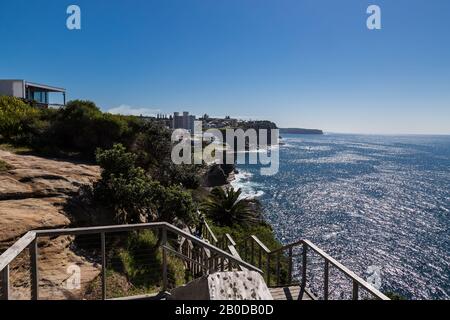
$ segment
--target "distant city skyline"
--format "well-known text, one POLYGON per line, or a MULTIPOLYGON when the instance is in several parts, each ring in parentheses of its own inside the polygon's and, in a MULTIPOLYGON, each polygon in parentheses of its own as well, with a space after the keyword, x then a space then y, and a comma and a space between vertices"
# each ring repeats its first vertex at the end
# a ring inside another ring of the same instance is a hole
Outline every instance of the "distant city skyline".
POLYGON ((315 128, 338 133, 397 134, 450 134, 450 44, 449 38, 450 0, 421 1, 351 0, 341 1, 325 0, 230 0, 221 2, 204 0, 136 0, 132 2, 113 0, 107 2, 86 0, 63 1, 3 0, 0 6, 0 36, 2 40, 0 55, 0 79, 22 79, 66 88, 68 99, 90 99, 107 112, 142 115, 188 111, 193 115, 230 116, 244 119, 271 120, 281 127, 315 128), (366 24, 368 5, 379 5, 382 13, 382 30, 368 30, 366 24), (81 30, 67 30, 67 6, 75 4, 81 8, 81 30))

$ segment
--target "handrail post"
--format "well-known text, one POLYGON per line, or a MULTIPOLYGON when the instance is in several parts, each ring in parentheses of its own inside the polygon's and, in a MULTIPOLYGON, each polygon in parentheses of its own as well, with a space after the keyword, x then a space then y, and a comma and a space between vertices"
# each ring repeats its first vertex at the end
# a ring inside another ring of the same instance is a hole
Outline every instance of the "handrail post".
POLYGON ((292 259, 293 251, 292 247, 289 247, 288 252, 288 259, 289 257, 288 266, 288 284, 290 285, 292 282, 292 259))
POLYGON ((281 251, 279 251, 277 252, 276 269, 276 274, 277 278, 276 283, 278 287, 280 284, 280 263, 281 251))
POLYGON ((358 292, 359 290, 359 286, 357 281, 353 279, 353 294, 352 296, 353 300, 358 300, 359 296, 358 298, 359 292, 358 292))
POLYGON ((329 292, 329 288, 328 290, 329 284, 329 262, 326 258, 325 260, 324 273, 324 300, 328 300, 329 292))
POLYGON ((2 287, 3 291, 0 296, 0 300, 8 300, 10 299, 10 295, 9 276, 9 265, 7 265, 2 271, 2 287))
POLYGON ((251 264, 254 265, 254 242, 252 238, 251 243, 251 264))
POLYGON ((247 245, 248 239, 245 239, 244 244, 244 257, 247 262, 248 260, 248 247, 247 245))
POLYGON ((107 295, 106 292, 106 249, 105 232, 102 232, 101 235, 101 245, 102 265, 102 274, 101 278, 102 282, 102 300, 106 300, 107 295))
POLYGON ((305 288, 306 288, 307 267, 307 252, 308 246, 306 242, 303 242, 302 262, 302 287, 305 288))
POLYGON ((263 248, 259 247, 258 260, 258 268, 261 269, 262 265, 262 249, 263 248))
POLYGON ((39 280, 38 259, 38 238, 36 237, 31 243, 29 247, 30 253, 31 278, 31 300, 38 300, 39 298, 39 280))
POLYGON ((270 287, 270 254, 267 254, 266 269, 267 274, 266 277, 267 286, 270 287))
POLYGON ((168 288, 167 267, 167 253, 165 247, 167 243, 167 232, 166 227, 162 227, 162 245, 163 245, 162 249, 163 267, 162 265, 163 281, 163 291, 166 291, 168 288))

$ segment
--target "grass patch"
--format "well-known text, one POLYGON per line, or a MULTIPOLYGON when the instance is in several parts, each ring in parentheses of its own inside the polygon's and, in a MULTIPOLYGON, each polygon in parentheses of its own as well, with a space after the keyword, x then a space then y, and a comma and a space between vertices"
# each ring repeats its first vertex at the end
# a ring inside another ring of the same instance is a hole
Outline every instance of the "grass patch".
MULTIPOLYGON (((161 291, 163 282, 162 273, 162 253, 160 247, 156 247, 158 240, 157 236, 151 230, 143 230, 130 233, 123 242, 116 243, 116 247, 108 259, 107 264, 107 298, 115 298, 147 294, 153 294, 161 291)), ((169 288, 173 288, 185 284, 187 279, 184 263, 178 258, 168 254, 167 259, 168 283, 169 288)), ((85 295, 87 299, 98 299, 101 295, 101 278, 100 276, 90 284, 87 289, 85 295)))
POLYGON ((23 146, 15 145, 8 143, 0 143, 0 149, 6 151, 17 154, 21 155, 25 155, 32 154, 34 151, 31 147, 27 146, 23 146))
POLYGON ((0 173, 5 172, 12 169, 13 167, 6 162, 0 159, 0 173))

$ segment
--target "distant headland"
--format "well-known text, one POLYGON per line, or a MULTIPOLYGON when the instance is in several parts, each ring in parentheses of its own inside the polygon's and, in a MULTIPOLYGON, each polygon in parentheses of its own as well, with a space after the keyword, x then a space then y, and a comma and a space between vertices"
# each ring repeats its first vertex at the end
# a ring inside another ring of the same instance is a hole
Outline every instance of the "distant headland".
POLYGON ((280 128, 280 134, 317 134, 322 135, 324 134, 322 130, 317 129, 313 129, 295 128, 280 128))

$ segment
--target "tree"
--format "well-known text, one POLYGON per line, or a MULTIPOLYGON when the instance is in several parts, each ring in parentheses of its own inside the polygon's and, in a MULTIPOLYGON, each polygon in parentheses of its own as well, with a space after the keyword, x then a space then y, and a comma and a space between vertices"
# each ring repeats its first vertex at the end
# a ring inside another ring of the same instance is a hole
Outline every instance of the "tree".
POLYGON ((0 134, 5 140, 14 141, 23 138, 23 136, 31 133, 34 125, 38 119, 39 115, 39 110, 28 105, 18 98, 3 96, 0 99, 0 134))
POLYGON ((79 152, 86 157, 92 158, 97 148, 107 149, 112 147, 116 143, 127 143, 131 140, 130 136, 134 136, 139 129, 136 118, 106 113, 104 113, 91 101, 75 100, 69 102, 65 107, 60 109, 52 124, 51 130, 52 142, 60 148, 66 150, 79 152))
POLYGON ((137 134, 133 143, 131 149, 137 156, 136 163, 150 173, 152 177, 158 180, 164 186, 176 185, 180 184, 189 189, 195 189, 199 187, 200 181, 198 171, 200 166, 192 164, 177 165, 173 163, 171 159, 172 147, 171 132, 159 123, 151 121, 144 125, 141 131, 137 134))
POLYGON ((219 187, 217 187, 212 190, 210 195, 202 206, 203 211, 216 223, 221 226, 233 226, 233 224, 253 224, 257 222, 257 213, 252 208, 250 200, 240 198, 242 192, 240 188, 236 191, 232 187, 225 190, 219 187))
POLYGON ((115 214, 115 220, 119 223, 138 223, 152 221, 163 221, 172 223, 177 219, 189 225, 195 223, 196 215, 196 210, 194 202, 190 194, 184 191, 178 186, 165 187, 157 181, 152 179, 143 169, 135 165, 136 157, 134 154, 127 152, 124 146, 118 144, 109 150, 98 150, 96 155, 97 161, 103 170, 101 178, 98 182, 94 184, 94 198, 104 205, 112 209, 115 214))

